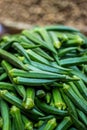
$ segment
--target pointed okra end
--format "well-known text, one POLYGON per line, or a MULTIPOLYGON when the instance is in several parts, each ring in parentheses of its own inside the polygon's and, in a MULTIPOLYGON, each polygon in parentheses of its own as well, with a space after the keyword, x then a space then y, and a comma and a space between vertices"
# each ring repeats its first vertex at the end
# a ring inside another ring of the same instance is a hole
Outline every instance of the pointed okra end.
POLYGON ((61 47, 62 43, 59 41, 57 41, 53 43, 55 48, 59 49, 61 47))

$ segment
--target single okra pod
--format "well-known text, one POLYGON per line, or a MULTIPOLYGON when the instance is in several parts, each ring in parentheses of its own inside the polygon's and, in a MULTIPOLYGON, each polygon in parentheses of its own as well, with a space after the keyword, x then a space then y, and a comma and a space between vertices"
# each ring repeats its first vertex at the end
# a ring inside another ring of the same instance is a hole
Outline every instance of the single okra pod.
POLYGON ((0 75, 0 81, 2 81, 6 79, 7 77, 7 73, 5 71, 4 73, 0 75))
POLYGON ((18 93, 23 99, 24 102, 26 98, 26 91, 24 86, 22 85, 18 85, 14 87, 16 88, 16 90, 18 93))
POLYGON ((53 118, 49 120, 48 121, 46 125, 43 130, 54 130, 54 129, 57 125, 56 119, 54 118, 53 118))
POLYGON ((71 113, 70 116, 75 127, 79 130, 86 130, 87 129, 85 125, 80 121, 71 113))
POLYGON ((60 92, 58 88, 56 87, 55 89, 54 87, 52 91, 54 103, 55 107, 59 109, 59 110, 63 110, 66 109, 66 105, 63 100, 60 92))
POLYGON ((47 92, 45 97, 47 105, 48 104, 49 104, 51 100, 51 96, 52 96, 50 92, 47 92))
POLYGON ((77 112, 80 119, 87 127, 87 117, 84 113, 84 112, 79 110, 78 108, 77 111, 77 112))
POLYGON ((50 33, 53 44, 56 49, 59 49, 61 47, 61 43, 55 33, 55 32, 50 31, 49 33, 50 33))
POLYGON ((22 115, 22 119, 24 124, 24 129, 27 130, 33 130, 33 122, 30 121, 26 116, 22 115))
POLYGON ((51 26, 47 26, 44 28, 48 31, 60 31, 63 32, 61 31, 65 32, 63 31, 68 32, 79 32, 79 30, 75 28, 63 25, 49 25, 51 26))
POLYGON ((78 117, 75 105, 74 105, 67 95, 65 95, 65 94, 62 89, 60 90, 63 98, 67 106, 68 112, 70 113, 71 111, 73 115, 78 119, 78 117))
POLYGON ((17 69, 13 69, 9 71, 9 74, 13 77, 17 77, 18 76, 28 78, 41 78, 45 79, 43 78, 47 79, 45 78, 50 79, 59 79, 63 80, 65 78, 66 80, 67 75, 55 73, 43 71, 41 70, 34 71, 36 70, 31 70, 28 72, 27 72, 23 70, 17 69))
POLYGON ((60 64, 63 66, 72 66, 76 65, 83 64, 87 63, 87 56, 80 56, 82 57, 69 58, 65 58, 67 59, 60 60, 60 64))
POLYGON ((83 81, 80 79, 80 80, 76 82, 75 80, 75 83, 78 89, 85 99, 87 100, 87 88, 83 81))
POLYGON ((48 79, 40 79, 30 78, 16 77, 17 78, 13 78, 14 83, 22 85, 26 85, 30 86, 28 85, 33 86, 40 86, 44 84, 49 84, 57 80, 55 79, 50 79, 52 80, 48 79))
POLYGON ((14 85, 8 82, 0 82, 0 89, 3 90, 8 90, 14 92, 15 90, 14 85))
POLYGON ((28 87, 26 91, 26 96, 25 100, 22 105, 23 105, 25 109, 32 109, 34 106, 34 102, 35 92, 34 88, 32 88, 28 87))
POLYGON ((38 122, 34 124, 34 127, 37 128, 41 127, 44 123, 44 121, 43 120, 39 120, 38 122))
POLYGON ((15 121, 16 129, 19 130, 24 130, 24 127, 21 115, 21 113, 20 109, 15 106, 13 106, 12 105, 11 110, 10 112, 12 116, 15 121))
POLYGON ((73 123, 70 117, 68 116, 64 117, 64 119, 59 123, 61 124, 58 124, 57 128, 54 130, 67 130, 73 123))
POLYGON ((10 130, 10 117, 8 104, 2 99, 0 99, 1 113, 3 120, 3 128, 1 129, 6 130, 10 130))

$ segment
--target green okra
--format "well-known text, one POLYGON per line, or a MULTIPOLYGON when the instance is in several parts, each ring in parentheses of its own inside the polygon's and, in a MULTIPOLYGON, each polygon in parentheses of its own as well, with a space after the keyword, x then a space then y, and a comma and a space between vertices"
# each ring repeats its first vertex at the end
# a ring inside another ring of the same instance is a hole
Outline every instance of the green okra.
POLYGON ((2 49, 0 49, 0 56, 7 61, 12 64, 19 68, 21 68, 25 70, 27 70, 27 69, 21 61, 16 57, 10 53, 2 49))
POLYGON ((80 80, 76 82, 75 80, 75 83, 78 89, 85 99, 87 100, 87 88, 83 81, 80 79, 80 80))
POLYGON ((69 32, 79 32, 79 30, 75 28, 63 25, 52 25, 48 26, 45 26, 45 29, 48 31, 61 31, 66 32, 64 31, 69 32))
POLYGON ((68 114, 67 111, 63 110, 58 110, 58 109, 48 105, 45 103, 40 101, 39 99, 35 98, 35 103, 38 108, 46 113, 59 115, 64 116, 68 114), (40 105, 39 106, 39 104, 40 104, 40 105))
POLYGON ((25 49, 35 49, 41 47, 41 45, 34 45, 24 42, 20 42, 20 45, 25 49))
POLYGON ((47 115, 49 116, 39 117, 39 121, 40 120, 44 121, 49 120, 56 117, 54 116, 56 115, 47 115))
POLYGON ((84 99, 78 97, 78 96, 72 89, 69 85, 65 84, 63 84, 64 88, 63 89, 66 94, 71 100, 74 104, 76 106, 85 113, 87 114, 87 101, 84 99))
POLYGON ((79 110, 78 108, 77 111, 77 112, 80 119, 87 127, 87 117, 84 113, 84 112, 79 110))
POLYGON ((27 85, 30 86, 28 85, 33 86, 40 86, 44 84, 49 84, 57 80, 53 79, 49 80, 51 79, 40 79, 30 78, 16 77, 17 78, 13 78, 13 80, 15 84, 27 85))
POLYGON ((56 49, 59 49, 61 47, 61 43, 55 33, 55 32, 50 31, 49 33, 50 33, 53 44, 56 49))
POLYGON ((47 92, 45 96, 46 103, 49 104, 51 100, 51 96, 52 96, 50 92, 47 92))
POLYGON ((12 105, 11 110, 10 112, 12 116, 15 121, 16 129, 19 130, 24 130, 24 126, 23 123, 20 109, 15 106, 13 106, 12 105))
POLYGON ((12 44, 13 49, 14 48, 15 49, 21 54, 25 57, 26 57, 29 62, 31 61, 29 56, 26 52, 26 51, 19 43, 15 42, 12 44))
POLYGON ((40 120, 33 125, 35 126, 33 127, 38 128, 43 125, 44 121, 42 120, 40 120))
POLYGON ((8 104, 2 99, 0 99, 1 113, 3 119, 3 123, 2 130, 10 130, 10 117, 8 104))
POLYGON ((63 66, 72 66, 76 65, 83 64, 87 63, 87 56, 80 56, 82 57, 69 58, 65 58, 67 59, 60 60, 60 64, 63 66))
POLYGON ((86 130, 86 126, 80 121, 71 113, 70 116, 75 127, 80 130, 86 130))
POLYGON ((28 87, 26 90, 26 96, 25 101, 21 104, 23 105, 25 109, 30 109, 34 108, 34 104, 35 106, 34 102, 35 92, 34 88, 32 88, 28 87))
POLYGON ((66 96, 62 89, 60 90, 63 98, 65 102, 69 113, 71 112, 78 120, 78 117, 75 105, 74 105, 67 95, 66 96))
POLYGON ((9 74, 13 77, 17 77, 18 76, 28 78, 38 78, 36 79, 40 78, 45 79, 43 78, 47 79, 45 78, 50 79, 62 79, 60 80, 65 79, 69 78, 66 76, 68 75, 54 73, 50 72, 42 71, 43 70, 31 71, 27 72, 23 70, 17 69, 13 69, 9 71, 9 74))
POLYGON ((64 118, 60 123, 60 125, 59 123, 55 130, 67 130, 73 123, 70 117, 68 116, 64 117, 64 118))
POLYGON ((29 117, 34 120, 37 120, 38 117, 43 116, 45 115, 43 113, 38 111, 38 110, 34 108, 31 110, 26 110, 22 105, 22 100, 20 99, 16 96, 12 94, 6 90, 0 90, 0 97, 7 101, 8 102, 16 106, 21 109, 24 114, 28 116, 29 113, 29 117))
POLYGON ((57 88, 53 88, 52 91, 54 103, 55 107, 59 109, 59 110, 63 110, 66 109, 66 105, 63 100, 59 89, 56 87, 57 88))
POLYGON ((54 130, 54 129, 57 125, 56 119, 55 118, 51 118, 53 119, 48 120, 46 125, 43 130, 54 130))
POLYGON ((81 72, 83 71, 79 70, 76 66, 74 66, 70 68, 72 69, 71 72, 71 73, 75 75, 85 82, 87 85, 87 78, 85 74, 81 72))
POLYGON ((33 130, 33 122, 28 119, 27 117, 22 114, 22 118, 24 125, 24 129, 27 130, 33 130))
POLYGON ((16 90, 18 93, 23 99, 24 102, 26 98, 26 91, 24 86, 22 85, 18 85, 14 87, 16 88, 16 90))
POLYGON ((44 64, 45 64, 49 65, 49 61, 43 57, 39 55, 32 50, 28 49, 27 51, 26 49, 27 54, 29 55, 32 60, 40 62, 44 64))
POLYGON ((54 50, 55 53, 56 51, 52 43, 52 41, 48 32, 43 28, 36 28, 35 31, 36 32, 40 34, 42 38, 47 44, 49 46, 50 46, 51 49, 54 50))
POLYGON ((14 92, 15 92, 15 90, 14 85, 8 82, 0 82, 0 89, 3 90, 8 90, 14 92))
POLYGON ((2 81, 6 79, 7 77, 7 73, 5 71, 4 73, 0 75, 0 81, 2 81))
POLYGON ((62 56, 66 55, 66 54, 71 52, 71 51, 79 49, 76 47, 66 47, 68 48, 63 48, 58 51, 58 56, 62 57, 62 56))
POLYGON ((27 30, 25 30, 21 33, 24 35, 32 41, 37 44, 39 44, 46 48, 47 49, 54 53, 56 53, 56 50, 55 52, 53 48, 49 48, 51 47, 47 45, 46 42, 38 38, 34 35, 35 34, 27 30))

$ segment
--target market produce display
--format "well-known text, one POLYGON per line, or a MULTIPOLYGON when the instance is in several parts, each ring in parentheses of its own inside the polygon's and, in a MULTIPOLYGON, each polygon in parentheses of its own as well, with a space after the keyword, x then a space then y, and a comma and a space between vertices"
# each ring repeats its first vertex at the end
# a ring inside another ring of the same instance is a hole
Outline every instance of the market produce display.
POLYGON ((87 130, 87 37, 78 30, 74 28, 61 25, 50 25, 52 26, 39 27, 35 27, 30 30, 23 30, 20 34, 12 35, 8 35, 1 37, 0 42, 0 128, 3 130, 87 130))

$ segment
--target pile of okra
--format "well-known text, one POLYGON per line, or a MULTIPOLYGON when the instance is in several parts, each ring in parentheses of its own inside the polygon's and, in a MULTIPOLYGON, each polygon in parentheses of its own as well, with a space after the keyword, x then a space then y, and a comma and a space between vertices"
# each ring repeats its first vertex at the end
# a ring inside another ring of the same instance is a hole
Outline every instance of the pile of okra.
POLYGON ((50 25, 52 26, 39 27, 35 27, 29 30, 23 30, 20 34, 10 35, 6 35, 0 38, 0 126, 1 130, 87 130, 87 37, 78 30, 74 28, 62 25, 50 25))

